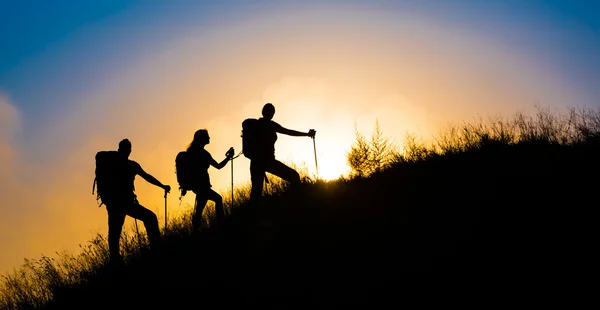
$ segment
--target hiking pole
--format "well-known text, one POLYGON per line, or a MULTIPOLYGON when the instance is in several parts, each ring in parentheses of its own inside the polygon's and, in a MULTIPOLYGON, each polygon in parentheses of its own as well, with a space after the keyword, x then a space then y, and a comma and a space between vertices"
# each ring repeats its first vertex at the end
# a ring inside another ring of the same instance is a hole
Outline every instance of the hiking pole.
POLYGON ((231 162, 231 195, 230 212, 231 215, 233 207, 234 199, 234 195, 233 178, 234 170, 233 163, 234 159, 232 157, 231 162))
POLYGON ((166 190, 164 196, 165 202, 165 206, 164 204, 165 210, 165 220, 164 229, 166 233, 167 223, 167 194, 168 194, 166 190))
MULTIPOLYGON (((230 210, 230 214, 232 213, 234 200, 234 186, 233 182, 234 174, 233 160, 240 156, 243 152, 242 150, 238 155, 234 156, 232 156, 231 161, 231 197, 230 210)), ((233 152, 232 154, 234 154, 233 152)))
POLYGON ((315 138, 314 136, 312 137, 313 141, 314 152, 315 162, 316 170, 317 180, 318 178, 318 165, 317 161, 316 148, 315 138))
MULTIPOLYGON (((140 243, 139 239, 141 238, 138 236, 140 236, 138 227, 138 223, 137 218, 134 218, 136 231, 136 237, 138 244, 140 243)), ((138 203, 137 198, 135 198, 135 202, 138 203)))

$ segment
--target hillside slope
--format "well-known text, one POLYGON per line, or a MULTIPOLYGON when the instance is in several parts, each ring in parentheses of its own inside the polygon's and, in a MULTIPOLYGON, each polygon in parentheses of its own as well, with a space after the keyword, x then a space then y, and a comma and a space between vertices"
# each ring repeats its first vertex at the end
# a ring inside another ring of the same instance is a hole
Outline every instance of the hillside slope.
POLYGON ((586 267, 587 249, 593 240, 589 205, 595 199, 598 150, 590 145, 570 146, 531 143, 519 145, 490 145, 475 151, 436 157, 421 162, 399 164, 381 173, 365 178, 327 182, 305 183, 295 191, 286 191, 267 197, 263 207, 243 205, 230 216, 225 231, 221 233, 209 229, 196 237, 184 234, 167 236, 160 251, 133 258, 120 270, 100 270, 84 285, 55 292, 51 308, 119 308, 193 304, 229 306, 250 305, 290 307, 316 305, 331 302, 366 302, 383 287, 401 283, 407 276, 402 273, 436 271, 459 273, 464 276, 492 272, 525 274, 536 271, 564 271, 586 267))

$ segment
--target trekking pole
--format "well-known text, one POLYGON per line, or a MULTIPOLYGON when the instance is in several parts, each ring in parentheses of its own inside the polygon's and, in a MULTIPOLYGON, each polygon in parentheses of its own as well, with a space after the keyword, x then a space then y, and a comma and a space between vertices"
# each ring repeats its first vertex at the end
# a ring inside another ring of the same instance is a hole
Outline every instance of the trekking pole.
POLYGON ((165 191, 164 197, 165 201, 165 206, 164 204, 165 210, 165 220, 164 229, 166 233, 167 223, 167 194, 169 194, 165 191))
POLYGON ((137 240, 138 246, 140 243, 140 236, 138 228, 138 223, 136 218, 135 220, 136 236, 136 238, 135 239, 137 240))
POLYGON ((137 219, 135 219, 136 235, 136 240, 137 238, 139 242, 139 233, 137 219))
POLYGON ((314 136, 312 137, 313 141, 314 152, 315 162, 316 170, 317 180, 318 178, 318 165, 317 161, 316 148, 315 138, 314 136))
POLYGON ((230 214, 232 213, 234 200, 234 186, 233 182, 234 174, 233 160, 240 156, 243 152, 242 150, 238 155, 232 157, 231 160, 231 199, 230 210, 230 214))
POLYGON ((231 215, 233 207, 234 199, 234 195, 233 178, 234 170, 233 163, 234 159, 232 157, 231 162, 231 195, 230 212, 231 215))

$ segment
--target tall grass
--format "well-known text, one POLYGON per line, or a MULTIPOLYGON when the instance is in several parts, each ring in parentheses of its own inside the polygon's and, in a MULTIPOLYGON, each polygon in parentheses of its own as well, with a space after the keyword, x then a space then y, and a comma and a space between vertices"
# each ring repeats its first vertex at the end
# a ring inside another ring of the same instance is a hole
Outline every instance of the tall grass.
POLYGON ((415 162, 447 155, 457 154, 489 148, 538 143, 553 145, 576 145, 595 141, 600 138, 600 111, 589 108, 569 108, 565 113, 547 108, 538 107, 535 115, 527 115, 523 113, 517 113, 511 118, 500 116, 490 117, 486 119, 480 118, 475 121, 449 125, 427 143, 413 134, 406 134, 403 152, 396 155, 395 163, 415 162))
MULTIPOLYGON (((455 196, 460 184, 445 190, 452 183, 457 176, 446 173, 461 173, 463 168, 455 169, 457 162, 449 162, 441 174, 445 179, 429 178, 431 167, 416 170, 421 164, 472 154, 492 154, 506 159, 512 150, 521 146, 529 147, 521 156, 533 150, 538 153, 548 152, 547 146, 563 148, 576 147, 598 148, 600 139, 600 111, 570 108, 565 114, 539 108, 535 115, 530 116, 520 113, 511 118, 495 117, 449 126, 428 142, 423 142, 413 135, 408 135, 402 152, 396 154, 393 162, 383 170, 368 177, 344 178, 329 183, 312 179, 301 170, 303 183, 299 192, 304 199, 315 201, 310 213, 289 212, 299 219, 288 221, 287 236, 300 239, 314 235, 312 242, 324 243, 324 249, 331 248, 326 242, 339 242, 342 234, 350 234, 355 238, 347 247, 355 250, 359 245, 373 247, 370 251, 378 252, 374 244, 384 241, 365 239, 365 232, 387 229, 398 226, 398 221, 390 219, 400 212, 405 216, 402 227, 412 227, 421 234, 432 234, 427 229, 418 227, 424 218, 435 218, 435 224, 450 225, 444 221, 451 212, 465 223, 476 216, 467 214, 468 208, 463 210, 434 207, 428 202, 433 193, 441 197, 435 202, 447 202, 446 194, 455 196), (418 172, 410 183, 398 173, 407 167, 418 172), (370 224, 364 225, 371 219, 389 219, 389 225, 370 224), (307 227, 309 221, 325 227, 307 227), (409 223, 409 216, 413 216, 415 223, 409 223), (400 192, 409 197, 403 201, 400 192), (374 207, 382 204, 390 205, 383 208, 374 207), (409 196, 416 191, 418 195, 409 196), (388 212, 395 212, 392 217, 388 212)), ((74 294, 75 289, 93 285, 106 276, 109 256, 106 237, 98 234, 86 245, 81 247, 81 253, 75 256, 68 253, 57 253, 59 258, 28 259, 17 271, 2 277, 2 289, 0 293, 0 308, 5 309, 40 309, 62 296, 74 294)), ((233 201, 230 191, 222 193, 228 217, 242 223, 250 221, 250 215, 244 212, 249 208, 250 183, 235 187, 233 201)), ((162 231, 163 242, 176 248, 192 239, 191 213, 170 219, 167 229, 162 231)), ((121 241, 122 251, 126 263, 134 264, 144 257, 149 244, 144 234, 124 234, 121 241)), ((293 204, 299 196, 282 197, 288 192, 288 184, 276 178, 271 178, 265 189, 265 196, 270 197, 274 204, 293 204)), ((215 219, 214 209, 210 204, 206 209, 204 232, 209 235, 215 219)), ((489 193, 480 193, 484 187, 479 184, 467 194, 478 198, 471 204, 479 206, 481 200, 489 199, 489 193)), ((465 175, 475 184, 485 182, 474 178, 482 173, 492 173, 489 165, 473 168, 475 174, 465 175)), ((490 203, 495 206, 512 199, 511 193, 499 189, 502 195, 509 196, 490 203)), ((509 164, 525 162, 524 157, 516 157, 509 164)), ((406 242, 416 249, 423 249, 405 237, 406 242)), ((449 231, 444 231, 444 242, 454 234, 449 231)), ((467 195, 460 203, 469 205, 467 195)), ((240 233, 247 234, 249 230, 237 228, 240 233)), ((324 253, 313 253, 320 258, 324 253)), ((494 186, 502 183, 501 178, 494 186)), ((522 216, 524 210, 517 210, 522 216)))
MULTIPOLYGON (((2 276, 0 286, 0 309, 39 309, 52 301, 55 296, 62 294, 66 291, 75 287, 84 286, 102 276, 109 264, 109 253, 107 237, 101 234, 97 234, 85 245, 79 245, 81 251, 76 255, 67 252, 57 253, 56 257, 43 256, 38 259, 26 259, 22 265, 12 273, 2 276)), ((123 230, 120 243, 122 255, 125 263, 138 259, 150 246, 146 235, 136 229, 123 230)), ((164 242, 175 242, 191 237, 193 233, 192 225, 193 209, 189 212, 170 218, 166 229, 161 227, 161 234, 164 242)), ((235 209, 248 204, 251 190, 251 182, 235 186, 232 202, 231 191, 221 193, 225 209, 230 217, 234 213, 235 209)), ((289 185, 281 179, 271 177, 264 189, 264 196, 276 196, 284 192, 289 185)), ((216 222, 216 214, 214 208, 214 202, 209 201, 203 213, 203 222, 200 231, 210 230, 216 222)), ((304 183, 313 182, 304 170, 298 170, 304 183)), ((291 168, 298 169, 295 165, 291 164, 291 168)))

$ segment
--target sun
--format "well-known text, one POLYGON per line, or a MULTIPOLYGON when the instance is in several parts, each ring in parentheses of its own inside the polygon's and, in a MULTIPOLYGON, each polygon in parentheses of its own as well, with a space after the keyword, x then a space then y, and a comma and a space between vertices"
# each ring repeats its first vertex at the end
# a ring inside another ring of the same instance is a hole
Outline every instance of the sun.
POLYGON ((351 171, 347 164, 344 156, 334 156, 339 152, 330 152, 324 152, 324 154, 330 154, 330 156, 323 156, 317 160, 317 164, 315 167, 315 175, 317 179, 328 181, 334 180, 344 175, 346 175, 351 171))
POLYGON ((350 143, 347 139, 341 139, 338 134, 336 139, 335 135, 328 136, 326 134, 317 138, 314 143, 310 141, 303 142, 291 139, 281 139, 281 158, 285 162, 292 162, 299 169, 308 174, 309 177, 320 180, 331 181, 349 174, 351 170, 347 164, 346 153, 350 143))

